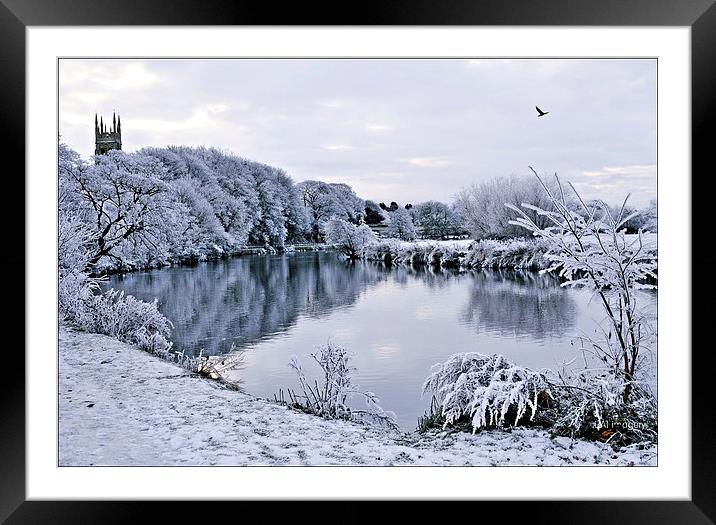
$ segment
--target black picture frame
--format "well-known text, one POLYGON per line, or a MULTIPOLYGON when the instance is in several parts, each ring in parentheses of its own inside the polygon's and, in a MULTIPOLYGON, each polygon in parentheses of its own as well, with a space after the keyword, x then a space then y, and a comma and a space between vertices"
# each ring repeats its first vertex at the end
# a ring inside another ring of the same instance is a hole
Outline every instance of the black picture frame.
MULTIPOLYGON (((282 5, 234 0, 123 0, 114 4, 89 0, 0 0, 0 104, 4 138, 0 145, 4 159, 16 159, 15 174, 24 173, 25 129, 25 30, 27 26, 142 25, 451 25, 689 26, 691 30, 692 114, 692 174, 665 174, 684 178, 684 185, 694 181, 693 172, 706 176, 709 132, 716 122, 714 92, 716 79, 716 8, 713 0, 554 0, 528 1, 504 0, 426 0, 360 1, 352 10, 344 3, 288 3, 282 5)), ((711 351, 708 345, 692 345, 692 500, 683 501, 470 502, 471 510, 451 504, 452 512, 496 512, 506 517, 520 517, 538 523, 676 523, 687 524, 716 523, 716 452, 712 436, 716 435, 711 388, 711 351)), ((123 523, 147 516, 158 504, 147 502, 93 502, 25 501, 25 376, 23 366, 3 374, 0 404, 0 519, 12 523, 123 523)), ((24 286, 31 277, 25 270, 25 230, 18 227, 18 218, 25 216, 23 208, 14 215, 13 228, 5 228, 5 244, 12 247, 0 260, 3 275, 12 275, 14 297, 24 297, 24 286)), ((189 509, 186 503, 162 504, 163 522, 177 517, 188 518, 190 509, 196 511, 206 519, 217 519, 227 506, 216 503, 189 509)), ((374 515, 353 502, 343 504, 342 521, 366 521, 374 515)), ((25 322, 25 309, 17 307, 6 312, 6 330, 15 332, 25 322)), ((413 502, 411 509, 420 513, 421 522, 445 518, 441 509, 413 502)), ((9 167, 4 176, 5 192, 25 196, 23 177, 8 177, 9 167)), ((699 310, 693 302, 692 326, 706 325, 708 310, 699 310)), ((290 512, 300 514, 299 504, 294 501, 290 512)), ((699 180, 701 200, 707 194, 699 180)), ((14 198, 16 206, 23 206, 24 199, 14 198)), ((25 343, 22 331, 16 348, 25 343)), ((684 261, 691 262, 691 254, 684 254, 684 261)), ((698 212, 691 222, 698 226, 698 212)), ((20 362, 15 350, 11 359, 20 362)))

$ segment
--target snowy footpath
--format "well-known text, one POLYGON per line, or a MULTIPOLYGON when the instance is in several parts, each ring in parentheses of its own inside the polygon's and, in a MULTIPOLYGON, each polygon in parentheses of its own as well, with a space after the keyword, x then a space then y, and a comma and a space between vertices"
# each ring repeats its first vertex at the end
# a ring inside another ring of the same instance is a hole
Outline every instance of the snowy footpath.
POLYGON ((476 434, 399 434, 342 421, 330 421, 293 411, 277 404, 224 388, 216 382, 200 377, 133 347, 106 336, 80 332, 61 325, 59 352, 59 465, 469 465, 653 465, 656 461, 656 450, 623 449, 616 453, 602 444, 560 438, 552 439, 543 431, 523 429, 510 432, 489 431, 476 434))

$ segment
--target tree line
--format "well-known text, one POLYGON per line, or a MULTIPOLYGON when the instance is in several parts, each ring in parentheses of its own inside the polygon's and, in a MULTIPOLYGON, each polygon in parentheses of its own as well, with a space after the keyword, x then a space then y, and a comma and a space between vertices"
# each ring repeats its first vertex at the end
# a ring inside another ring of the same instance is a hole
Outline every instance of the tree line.
MULTIPOLYGON (((59 145, 59 208, 60 238, 65 244, 82 243, 86 255, 83 270, 99 272, 111 268, 147 268, 174 261, 199 260, 235 253, 248 245, 269 246, 281 250, 288 244, 326 241, 329 220, 341 220, 351 225, 386 226, 381 235, 410 241, 418 238, 439 239, 467 231, 475 239, 492 238, 499 239, 524 236, 524 231, 509 222, 515 218, 506 204, 534 203, 538 206, 549 206, 533 178, 521 177, 500 178, 463 188, 450 204, 432 200, 401 205, 394 201, 388 205, 360 198, 349 185, 310 180, 296 183, 284 170, 213 148, 174 146, 142 149, 133 154, 114 150, 86 161, 64 144, 59 145)), ((656 207, 655 203, 632 219, 627 228, 656 230, 656 207)), ((541 226, 544 218, 534 215, 533 219, 541 226)))

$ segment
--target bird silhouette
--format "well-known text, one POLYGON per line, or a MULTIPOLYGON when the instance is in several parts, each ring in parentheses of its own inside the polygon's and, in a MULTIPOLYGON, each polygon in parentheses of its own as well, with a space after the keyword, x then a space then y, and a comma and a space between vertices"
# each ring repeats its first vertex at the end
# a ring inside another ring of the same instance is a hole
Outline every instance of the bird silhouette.
POLYGON ((549 111, 545 112, 542 111, 539 107, 535 106, 535 107, 538 112, 539 113, 538 118, 543 116, 549 113, 549 111))

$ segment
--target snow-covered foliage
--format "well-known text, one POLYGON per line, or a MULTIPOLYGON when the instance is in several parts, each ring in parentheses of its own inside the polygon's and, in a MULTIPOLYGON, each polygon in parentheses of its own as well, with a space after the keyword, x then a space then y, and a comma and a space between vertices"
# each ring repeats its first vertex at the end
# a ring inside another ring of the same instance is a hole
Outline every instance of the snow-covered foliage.
MULTIPOLYGON (((549 210, 551 204, 538 181, 531 177, 515 176, 508 177, 498 177, 484 183, 472 185, 462 189, 458 194, 454 203, 454 210, 463 224, 471 233, 474 239, 493 238, 500 239, 504 238, 523 237, 524 231, 518 226, 510 223, 514 216, 505 206, 505 202, 518 206, 524 201, 549 210)), ((531 218, 542 226, 546 225, 544 219, 532 213, 531 218)))
POLYGON ((385 411, 380 407, 378 398, 374 393, 360 390, 352 381, 351 355, 347 349, 339 345, 330 342, 319 347, 310 356, 320 369, 322 377, 320 384, 317 379, 311 382, 306 375, 298 357, 292 356, 289 366, 296 372, 302 393, 297 394, 289 390, 290 401, 293 406, 328 419, 340 419, 383 424, 397 429, 393 414, 385 411), (349 404, 353 397, 360 397, 365 401, 366 409, 359 409, 349 404))
POLYGON ((480 428, 510 426, 531 421, 537 412, 539 400, 545 396, 550 397, 549 387, 544 377, 539 373, 514 365, 498 354, 490 356, 477 353, 460 353, 452 355, 445 363, 435 365, 432 372, 423 385, 423 393, 434 396, 440 408, 444 428, 464 418, 469 418, 474 433, 480 428))
POLYGON ((88 248, 93 244, 94 238, 94 234, 84 221, 79 218, 76 214, 68 213, 61 213, 59 217, 58 228, 58 268, 61 273, 71 272, 76 269, 85 269, 89 263, 91 256, 88 248))
POLYGON ((328 244, 334 245, 347 257, 353 259, 361 258, 365 255, 365 251, 368 246, 377 241, 376 237, 372 230, 366 224, 356 225, 341 219, 335 217, 328 220, 322 224, 322 234, 328 244))
POLYGON ((410 211, 416 225, 420 228, 422 237, 428 239, 440 239, 454 232, 459 229, 459 219, 448 205, 438 201, 427 201, 415 205, 410 211))
POLYGON ((473 244, 465 260, 464 265, 471 268, 484 268, 493 269, 510 268, 519 269, 542 270, 549 266, 549 261, 544 257, 549 248, 549 243, 539 239, 514 239, 503 241, 484 239, 473 244))
POLYGON ((417 235, 411 215, 405 208, 398 208, 394 211, 390 212, 389 219, 389 223, 385 233, 386 237, 396 238, 405 241, 411 241, 416 239, 417 235))
POLYGON ((148 303, 114 290, 100 294, 96 293, 98 284, 96 279, 89 276, 85 273, 76 270, 62 275, 59 285, 59 310, 64 319, 89 332, 105 334, 134 345, 164 358, 169 358, 173 344, 168 340, 172 327, 171 322, 158 311, 157 302, 148 303))
POLYGON ((601 338, 583 338, 581 348, 584 352, 584 370, 567 369, 560 374, 560 386, 569 402, 568 416, 562 417, 560 425, 570 427, 577 432, 582 432, 586 416, 591 412, 599 425, 607 414, 637 414, 642 422, 655 420, 649 407, 656 407, 656 398, 648 386, 654 370, 653 350, 656 340, 654 316, 640 307, 636 290, 657 288, 657 249, 655 236, 645 234, 640 230, 634 235, 627 235, 624 225, 636 216, 636 212, 627 213, 628 196, 619 210, 614 210, 600 200, 587 205, 570 184, 571 198, 567 197, 559 179, 555 177, 554 189, 545 184, 535 171, 536 179, 540 182, 551 203, 549 210, 526 203, 521 206, 530 211, 529 215, 508 202, 508 207, 520 215, 512 223, 532 231, 535 236, 548 242, 551 249, 544 255, 552 264, 546 271, 557 272, 564 281, 563 286, 577 286, 592 289, 605 314, 601 338), (534 213, 540 218, 539 224, 532 219, 534 213), (577 210, 572 204, 575 200, 581 207, 577 210), (575 389, 583 392, 575 395, 575 389))
POLYGON ((301 200, 309 218, 309 224, 312 240, 317 241, 322 241, 322 225, 327 221, 334 218, 353 223, 358 224, 365 213, 365 204, 363 200, 356 196, 351 187, 345 184, 327 183, 319 181, 308 180, 300 183, 296 186, 296 190, 301 200))
POLYGON ((149 268, 186 260, 202 260, 233 254, 248 244, 281 248, 288 242, 300 242, 310 235, 312 224, 293 181, 282 170, 210 148, 169 147, 165 148, 146 148, 135 153, 112 151, 86 162, 62 143, 59 148, 60 216, 62 221, 69 217, 84 224, 92 234, 85 247, 89 252, 88 268, 95 273, 115 269, 149 268))
POLYGON ((623 381, 608 370, 586 369, 559 376, 553 387, 555 393, 556 403, 548 416, 552 421, 552 430, 556 433, 573 437, 604 440, 617 444, 644 443, 657 443, 658 414, 656 398, 645 387, 637 386, 632 391, 628 403, 624 403, 622 395, 623 381))
POLYGON ((520 269, 541 270, 549 267, 550 261, 544 258, 549 246, 547 242, 539 239, 516 239, 501 241, 484 239, 479 241, 430 241, 400 242, 395 239, 382 239, 371 243, 365 247, 363 257, 368 260, 383 262, 396 265, 425 266, 459 269, 520 269))

